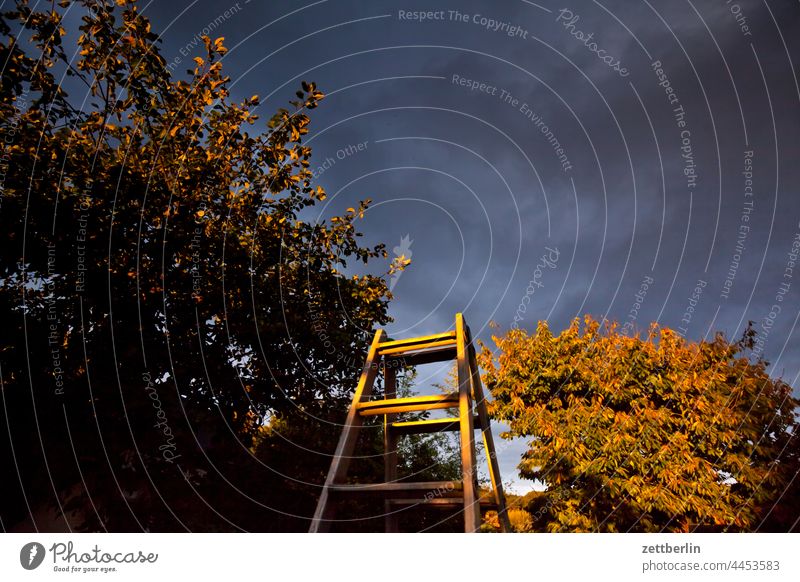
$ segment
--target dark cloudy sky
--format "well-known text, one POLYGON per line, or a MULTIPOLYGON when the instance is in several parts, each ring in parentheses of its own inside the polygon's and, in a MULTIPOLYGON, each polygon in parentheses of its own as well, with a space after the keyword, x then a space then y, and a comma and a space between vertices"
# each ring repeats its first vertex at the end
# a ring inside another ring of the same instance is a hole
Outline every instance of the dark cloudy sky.
MULTIPOLYGON (((755 321, 764 341, 760 346, 776 373, 795 385, 800 365, 797 324, 800 316, 800 265, 791 267, 793 242, 800 246, 799 147, 800 143, 800 4, 795 0, 571 1, 567 2, 512 0, 399 2, 340 0, 297 2, 203 0, 191 3, 156 0, 143 8, 164 35, 163 52, 178 72, 191 67, 191 57, 200 53, 199 35, 225 36, 227 73, 232 77, 234 96, 262 95, 264 118, 291 99, 301 80, 315 81, 328 97, 313 113, 309 143, 314 147, 318 180, 330 193, 322 218, 369 196, 375 201, 362 226, 367 240, 411 256, 413 263, 395 282, 390 334, 399 337, 442 331, 453 325, 454 312, 463 311, 475 335, 488 341, 490 319, 506 330, 515 322, 530 329, 542 318, 559 331, 575 316, 588 313, 645 328, 653 321, 680 329, 691 340, 722 332, 737 338, 749 319, 755 321), (424 21, 414 20, 417 11, 433 12, 424 21)), ((521 443, 502 450, 504 479, 515 478, 521 443)), ((442 368, 420 375, 424 382, 441 378, 442 368)))

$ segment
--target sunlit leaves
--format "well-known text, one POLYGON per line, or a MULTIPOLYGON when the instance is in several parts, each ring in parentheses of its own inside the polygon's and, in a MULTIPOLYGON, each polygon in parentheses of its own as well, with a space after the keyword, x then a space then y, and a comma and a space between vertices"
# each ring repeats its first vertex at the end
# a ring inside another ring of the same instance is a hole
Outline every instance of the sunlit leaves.
POLYGON ((746 530, 758 524, 764 508, 770 508, 798 467, 788 443, 797 425, 793 413, 797 405, 788 385, 767 375, 764 362, 747 359, 747 342, 730 343, 719 335, 711 342, 690 343, 670 329, 653 325, 645 338, 624 336, 615 325, 602 325, 587 316, 583 325, 578 320, 556 337, 542 321, 533 335, 517 329, 494 339, 500 352, 496 359, 486 347, 480 357, 493 398, 490 411, 512 428, 504 437, 524 437, 530 445, 519 466, 520 476, 547 484, 545 511, 539 511, 536 528, 551 531, 685 530, 693 528, 746 530))

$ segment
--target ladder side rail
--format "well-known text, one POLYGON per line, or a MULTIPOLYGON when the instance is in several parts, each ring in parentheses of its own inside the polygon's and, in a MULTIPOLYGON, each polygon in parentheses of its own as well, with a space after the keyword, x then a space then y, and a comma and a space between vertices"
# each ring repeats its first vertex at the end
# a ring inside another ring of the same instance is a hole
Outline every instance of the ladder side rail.
POLYGON ((469 362, 480 428, 482 433, 484 448, 486 453, 490 477, 499 519, 503 531, 507 533, 511 532, 510 522, 508 516, 502 482, 500 476, 499 464, 495 450, 494 441, 479 372, 477 365, 475 349, 470 336, 469 353, 469 362))
MULTIPOLYGON (((385 414, 384 419, 384 481, 391 484, 397 480, 398 472, 398 436, 391 426, 397 416, 393 414, 385 414)), ((384 393, 385 399, 393 399, 397 397, 396 366, 390 365, 384 360, 383 366, 384 380, 384 393)), ((385 532, 394 533, 398 532, 398 521, 397 508, 392 506, 391 501, 387 499, 384 503, 385 519, 385 532)))
POLYGON ((476 485, 477 481, 473 415, 471 396, 471 379, 468 361, 468 355, 466 331, 463 315, 459 312, 456 316, 457 352, 457 373, 459 388, 459 403, 460 435, 462 470, 464 507, 464 518, 465 532, 471 533, 479 530, 481 517, 476 485))
POLYGON ((333 456, 329 470, 309 530, 310 534, 329 530, 334 513, 333 505, 330 501, 329 486, 343 482, 347 473, 360 429, 363 423, 363 419, 358 413, 358 404, 363 398, 371 395, 378 369, 378 346, 385 337, 385 332, 382 328, 376 331, 368 353, 367 357, 346 418, 343 430, 333 456))

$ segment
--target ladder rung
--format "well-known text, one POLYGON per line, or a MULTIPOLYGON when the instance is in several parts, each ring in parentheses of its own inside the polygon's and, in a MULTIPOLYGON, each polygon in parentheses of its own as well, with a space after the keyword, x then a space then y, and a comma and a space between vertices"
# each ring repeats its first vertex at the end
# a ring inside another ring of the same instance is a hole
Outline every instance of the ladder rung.
POLYGON ((459 396, 456 392, 449 394, 428 396, 420 396, 407 398, 387 399, 362 402, 357 405, 358 411, 361 416, 390 414, 411 411, 419 411, 457 407, 459 404, 459 396))
POLYGON ((414 352, 407 352, 386 356, 386 362, 390 365, 395 362, 407 366, 413 366, 446 361, 456 359, 457 355, 457 351, 455 346, 449 344, 441 347, 424 351, 414 352))
POLYGON ((378 347, 381 351, 389 348, 413 346, 418 344, 422 344, 445 340, 455 340, 456 336, 455 331, 451 331, 443 333, 417 337, 400 340, 393 340, 380 343, 378 347))
POLYGON ((429 482, 401 482, 365 484, 329 485, 329 491, 338 494, 370 494, 385 497, 390 497, 398 494, 404 498, 414 496, 417 500, 429 498, 433 499, 449 497, 463 498, 463 486, 461 481, 433 481, 429 482))
POLYGON ((455 347, 455 337, 443 340, 426 342, 424 343, 391 347, 379 347, 379 353, 384 356, 394 356, 402 354, 406 354, 444 348, 451 348, 455 347))
MULTIPOLYGON (((442 418, 440 419, 433 419, 417 421, 397 422, 391 423, 391 429, 398 435, 422 434, 451 431, 458 431, 460 427, 460 422, 459 418, 442 418)), ((479 417, 475 415, 473 421, 475 429, 480 429, 479 422, 479 417)))
MULTIPOLYGON (((429 499, 410 499, 408 498, 387 500, 392 505, 418 505, 422 504, 427 506, 450 507, 463 507, 463 499, 454 497, 447 498, 443 497, 437 497, 429 499)), ((492 499, 488 497, 480 498, 480 508, 486 510, 497 510, 497 503, 492 499)))

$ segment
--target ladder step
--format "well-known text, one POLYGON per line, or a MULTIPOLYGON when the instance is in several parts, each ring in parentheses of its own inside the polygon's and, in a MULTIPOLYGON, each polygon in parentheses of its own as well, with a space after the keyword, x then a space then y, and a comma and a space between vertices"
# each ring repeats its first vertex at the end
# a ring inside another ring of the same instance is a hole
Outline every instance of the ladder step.
POLYGON ((424 343, 405 346, 387 347, 379 347, 379 353, 384 356, 396 356, 402 354, 406 354, 445 348, 455 348, 455 338, 436 341, 432 341, 424 343))
MULTIPOLYGON (((387 501, 392 505, 400 506, 407 505, 418 505, 422 504, 428 506, 433 506, 449 508, 456 507, 463 507, 463 499, 454 497, 447 498, 441 497, 437 497, 429 499, 411 499, 407 498, 399 499, 391 499, 387 501)), ((482 510, 497 510, 497 503, 492 499, 488 497, 480 498, 480 506, 482 510)))
MULTIPOLYGON (((390 426, 393 432, 399 436, 415 434, 424 434, 451 431, 458 431, 460 428, 460 422, 459 418, 442 418, 440 419, 433 419, 417 421, 399 422, 393 422, 390 426)), ((473 419, 473 423, 476 429, 480 429, 479 422, 479 418, 476 414, 473 419)))
POLYGON ((456 393, 430 396, 421 396, 406 398, 388 399, 368 401, 357 404, 357 408, 361 416, 380 415, 414 411, 421 411, 437 409, 458 407, 459 403, 459 395, 456 393))
POLYGON ((385 355, 385 360, 389 366, 398 364, 404 366, 413 366, 439 362, 443 362, 456 359, 457 355, 457 350, 455 345, 451 344, 447 344, 440 347, 422 351, 408 352, 403 352, 391 355, 385 355))
POLYGON ((343 495, 354 494, 370 494, 387 498, 399 496, 405 499, 410 498, 418 500, 423 499, 435 499, 453 497, 463 500, 463 486, 461 481, 432 481, 428 482, 401 482, 365 484, 329 485, 329 489, 331 493, 343 495))
POLYGON ((426 344, 446 340, 455 341, 456 336, 455 331, 452 331, 443 333, 400 340, 395 340, 382 342, 377 346, 380 352, 385 354, 384 350, 393 348, 415 346, 419 344, 426 344))

